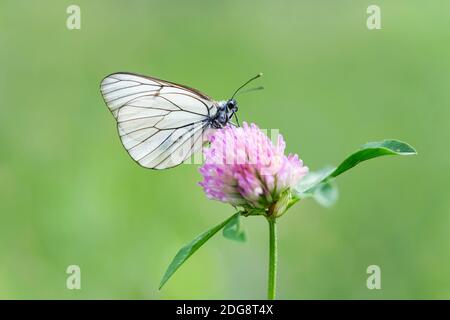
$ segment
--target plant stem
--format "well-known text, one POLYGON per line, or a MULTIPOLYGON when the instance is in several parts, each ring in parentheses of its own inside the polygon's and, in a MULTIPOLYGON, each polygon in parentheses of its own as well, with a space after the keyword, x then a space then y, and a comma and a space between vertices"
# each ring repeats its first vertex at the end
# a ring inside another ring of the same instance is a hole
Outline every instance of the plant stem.
POLYGON ((269 256, 268 291, 268 300, 275 300, 276 292, 276 284, 277 262, 277 238, 276 221, 276 217, 268 217, 269 229, 269 256))

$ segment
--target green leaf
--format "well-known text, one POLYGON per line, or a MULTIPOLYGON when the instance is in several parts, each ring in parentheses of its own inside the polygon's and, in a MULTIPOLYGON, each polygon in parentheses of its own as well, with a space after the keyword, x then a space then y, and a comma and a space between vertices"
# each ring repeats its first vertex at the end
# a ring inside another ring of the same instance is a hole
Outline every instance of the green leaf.
POLYGON ((240 216, 240 211, 227 219, 221 223, 210 229, 198 236, 192 241, 184 246, 179 250, 170 264, 160 282, 159 289, 161 289, 164 285, 182 264, 207 241, 226 225, 237 216, 240 216))
POLYGON ((240 215, 241 214, 233 216, 233 217, 225 226, 223 230, 223 236, 228 239, 240 242, 245 242, 246 240, 246 234, 241 225, 241 222, 240 215))
POLYGON ((299 198, 305 199, 306 198, 312 198, 321 205, 325 207, 330 207, 335 204, 338 198, 338 189, 335 181, 327 180, 330 175, 336 168, 334 167, 328 167, 318 171, 311 172, 301 180, 299 184, 295 188, 293 196, 299 198))
POLYGON ((294 190, 294 194, 296 199, 312 197, 321 204, 327 206, 332 205, 337 199, 337 189, 332 184, 332 179, 347 171, 362 162, 371 159, 382 156, 391 155, 417 155, 416 150, 408 144, 397 140, 385 140, 378 142, 371 142, 366 144, 359 150, 348 157, 336 168, 330 167, 315 172, 311 172, 301 180, 294 190))
POLYGON ((407 143, 401 142, 397 140, 384 140, 380 142, 370 142, 364 145, 361 150, 357 151, 342 162, 330 175, 330 177, 336 177, 339 175, 352 168, 361 162, 374 158, 387 155, 416 155, 417 153, 415 149, 407 143))
POLYGON ((335 182, 333 181, 328 181, 318 185, 314 190, 313 199, 321 205, 325 207, 330 207, 334 205, 337 201, 338 199, 338 189, 335 182))
POLYGON ((313 171, 309 172, 306 176, 302 178, 295 188, 295 193, 304 195, 303 198, 308 195, 313 197, 313 192, 315 187, 316 187, 323 181, 330 176, 330 174, 336 170, 336 167, 327 167, 317 171, 313 171))

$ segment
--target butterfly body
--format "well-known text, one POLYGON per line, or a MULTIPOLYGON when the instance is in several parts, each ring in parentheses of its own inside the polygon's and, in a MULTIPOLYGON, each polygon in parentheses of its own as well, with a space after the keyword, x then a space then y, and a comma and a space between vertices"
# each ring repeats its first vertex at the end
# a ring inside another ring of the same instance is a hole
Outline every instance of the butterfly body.
POLYGON ((100 87, 104 100, 117 122, 117 128, 123 145, 131 157, 143 167, 154 169, 165 169, 179 165, 201 148, 204 142, 204 132, 209 129, 219 129, 226 125, 236 111, 236 102, 232 99, 225 101, 217 102, 206 95, 195 89, 164 80, 125 72, 110 74, 102 80, 100 87))
POLYGON ((222 128, 231 122, 231 118, 236 114, 238 108, 234 96, 242 86, 235 93, 231 99, 223 101, 216 101, 196 89, 161 79, 125 72, 119 72, 107 76, 101 81, 100 90, 106 104, 117 122, 118 132, 123 145, 131 157, 143 167, 154 169, 164 169, 174 167, 182 163, 195 152, 201 149, 206 138, 204 134, 207 130, 222 128))
POLYGON ((218 129, 222 128, 228 124, 235 113, 237 112, 238 108, 236 100, 232 99, 230 99, 226 101, 219 101, 217 104, 217 110, 216 114, 212 116, 210 121, 211 123, 211 127, 214 128, 218 129))

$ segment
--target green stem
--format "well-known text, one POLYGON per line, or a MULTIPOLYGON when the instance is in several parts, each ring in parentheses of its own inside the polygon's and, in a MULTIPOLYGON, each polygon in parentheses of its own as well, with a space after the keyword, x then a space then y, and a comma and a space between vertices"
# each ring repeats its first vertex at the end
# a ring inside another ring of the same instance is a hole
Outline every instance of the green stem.
POLYGON ((268 300, 275 300, 276 292, 276 283, 277 261, 277 237, 276 222, 276 218, 272 217, 268 217, 269 229, 270 238, 269 243, 269 263, 268 286, 268 300))

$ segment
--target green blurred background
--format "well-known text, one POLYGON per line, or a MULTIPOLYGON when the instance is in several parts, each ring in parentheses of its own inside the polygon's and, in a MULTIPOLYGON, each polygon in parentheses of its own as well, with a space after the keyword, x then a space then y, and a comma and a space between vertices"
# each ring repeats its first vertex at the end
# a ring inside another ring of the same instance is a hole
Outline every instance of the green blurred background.
POLYGON ((268 249, 268 229, 264 219, 249 218, 244 221, 249 237, 247 244, 234 243, 217 235, 179 270, 162 291, 157 291, 159 280, 177 250, 195 236, 233 213, 231 206, 207 200, 197 183, 201 178, 196 166, 188 165, 161 172, 141 168, 132 161, 121 146, 112 117, 99 94, 99 81, 107 74, 118 71, 138 72, 193 86, 218 99, 227 98, 238 85, 259 71, 266 75, 259 81, 267 90, 239 97, 240 119, 257 123, 261 128, 278 128, 287 141, 287 151, 297 153, 312 170, 337 163, 364 143, 392 137, 409 142, 419 150, 419 157, 387 157, 365 163, 339 178, 340 200, 332 209, 325 209, 310 200, 293 207, 279 222, 279 298, 292 299, 420 299, 450 299, 450 170, 449 166, 450 68, 450 2, 444 1, 48 1, 0 1, 0 298, 31 298, 220 299, 265 298, 268 249), (66 290, 66 267, 72 264, 81 266, 82 290, 66 290), (373 264, 381 266, 382 290, 366 289, 366 267, 373 264), (368 31, 366 9, 371 3, 381 6, 382 30, 368 31), (66 29, 66 9, 71 3, 81 6, 81 30, 66 29))

